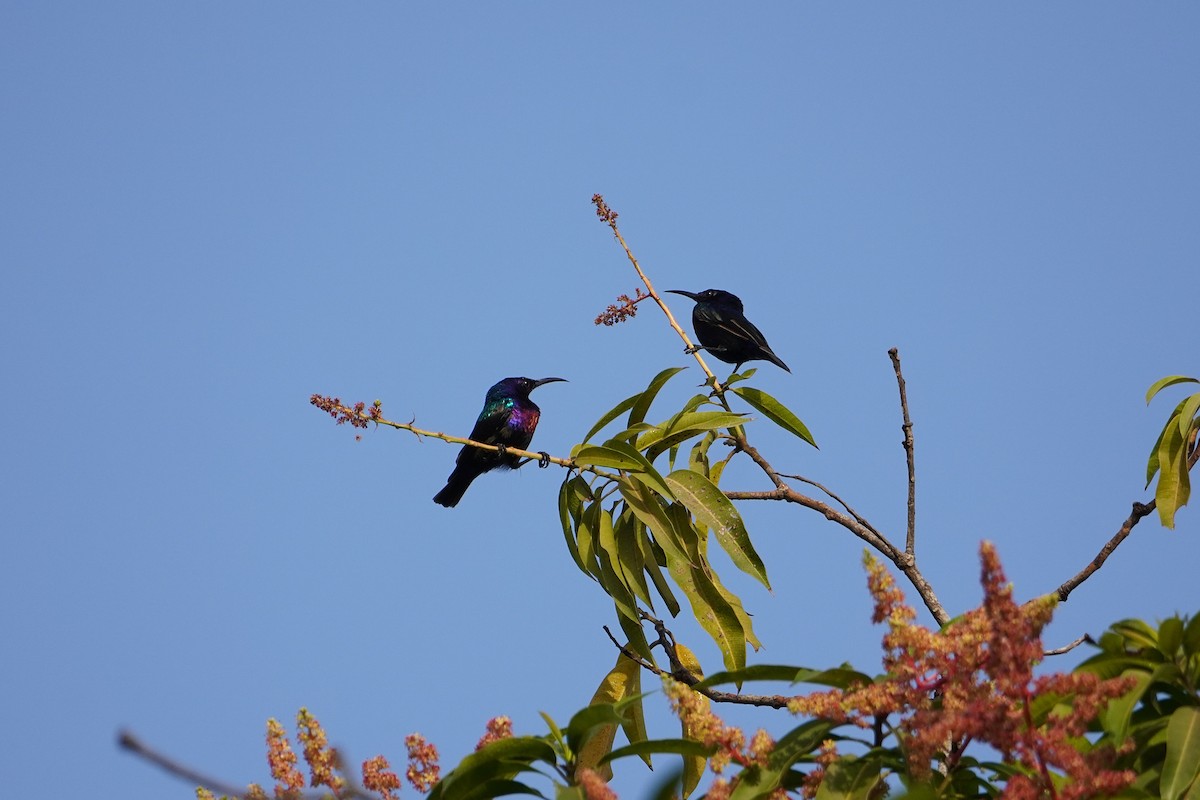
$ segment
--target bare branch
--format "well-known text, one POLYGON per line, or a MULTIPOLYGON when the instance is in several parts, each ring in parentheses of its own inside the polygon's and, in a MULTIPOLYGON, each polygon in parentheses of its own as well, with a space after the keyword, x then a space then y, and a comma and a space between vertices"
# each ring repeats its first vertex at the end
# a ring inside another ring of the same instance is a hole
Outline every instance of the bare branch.
MULTIPOLYGON (((724 492, 729 499, 769 499, 797 503, 820 513, 829 520, 840 525, 861 538, 897 566, 917 591, 929 611, 940 625, 949 621, 950 617, 938 599, 932 587, 920 572, 912 555, 897 548, 873 527, 860 520, 854 512, 844 513, 826 503, 798 492, 786 483, 784 475, 775 470, 772 466, 746 439, 741 431, 734 435, 736 447, 746 453, 770 479, 776 487, 774 491, 758 492, 724 492)), ((817 486, 832 497, 832 493, 822 487, 817 486)), ((844 502, 835 497, 838 502, 845 506, 844 502)))
MULTIPOLYGON (((1085 568, 1060 586, 1056 591, 1060 601, 1065 602, 1072 591, 1099 569, 1116 548, 1120 545, 1142 518, 1151 514, 1156 508, 1156 500, 1152 500, 1148 505, 1135 501, 1132 505, 1132 511, 1119 529, 1085 568)), ((1189 472, 1200 459, 1200 440, 1188 456, 1187 466, 1189 472)), ((1193 442, 1197 431, 1192 431, 1193 442)))
POLYGON ((1067 653, 1084 643, 1095 643, 1091 636, 1086 633, 1068 644, 1061 647, 1047 650, 1042 654, 1046 656, 1061 655, 1067 653))
MULTIPOLYGON (((193 785, 204 787, 217 794, 225 796, 233 800, 240 800, 245 797, 245 790, 228 783, 212 778, 157 751, 144 743, 130 731, 124 730, 118 732, 118 746, 161 768, 173 776, 193 785)), ((376 796, 357 784, 345 770, 339 767, 339 771, 346 782, 341 791, 341 797, 348 799, 373 800, 376 796)), ((322 790, 303 793, 304 800, 322 800, 330 795, 322 790)))
POLYGON ((1069 580, 1063 583, 1057 590, 1059 600, 1065 602, 1072 591, 1099 569, 1101 568, 1107 559, 1131 532, 1141 519, 1153 512, 1156 507, 1156 502, 1152 500, 1149 504, 1134 502, 1130 514, 1118 530, 1086 567, 1069 580))
POLYGON ((906 392, 906 383, 902 374, 898 348, 893 347, 888 352, 892 362, 898 385, 903 421, 902 430, 904 435, 903 444, 906 454, 908 481, 907 520, 907 534, 905 551, 910 558, 915 557, 915 455, 913 427, 910 417, 906 392))
POLYGON ((209 777, 158 752, 146 745, 132 733, 126 730, 118 732, 118 746, 158 766, 173 776, 191 784, 205 787, 214 792, 235 799, 243 795, 244 789, 209 777))
POLYGON ((864 518, 851 508, 843 499, 823 485, 815 481, 799 475, 791 475, 780 473, 780 477, 795 479, 813 486, 819 489, 840 505, 863 526, 874 532, 882 538, 882 534, 864 518))

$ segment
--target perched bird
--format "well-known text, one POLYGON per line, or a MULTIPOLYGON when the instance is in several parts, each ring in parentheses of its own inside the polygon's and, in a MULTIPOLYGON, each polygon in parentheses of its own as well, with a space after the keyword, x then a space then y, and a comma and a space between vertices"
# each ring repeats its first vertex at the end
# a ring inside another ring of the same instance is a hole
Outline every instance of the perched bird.
MULTIPOLYGON (((524 377, 509 377, 498 382, 488 390, 483 408, 469 437, 475 441, 523 450, 528 448, 540 417, 540 408, 529 399, 530 391, 544 384, 566 380, 561 378, 553 377, 536 380, 524 377)), ((446 507, 454 507, 460 500, 474 479, 486 472, 496 468, 513 469, 525 463, 516 456, 503 452, 491 451, 465 445, 460 452, 446 486, 433 497, 434 502, 446 507)))
POLYGON ((767 360, 789 372, 787 365, 773 352, 762 334, 744 315, 742 301, 736 296, 720 289, 709 289, 702 292, 696 293, 680 290, 666 290, 688 297, 696 302, 693 311, 693 324, 696 336, 700 344, 685 351, 691 354, 702 348, 723 362, 735 365, 735 373, 744 362, 754 360, 767 360))

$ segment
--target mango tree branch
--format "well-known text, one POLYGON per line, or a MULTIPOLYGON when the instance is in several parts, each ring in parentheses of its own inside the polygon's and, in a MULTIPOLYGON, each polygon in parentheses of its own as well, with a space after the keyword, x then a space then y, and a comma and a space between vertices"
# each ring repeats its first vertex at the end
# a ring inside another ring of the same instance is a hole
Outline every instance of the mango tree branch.
MULTIPOLYGON (((205 788, 230 800, 241 800, 250 796, 250 792, 223 781, 213 778, 158 751, 143 742, 130 731, 123 730, 118 733, 118 746, 136 756, 159 767, 171 775, 187 783, 205 788)), ((339 795, 344 800, 377 800, 378 795, 368 791, 352 780, 352 776, 338 767, 344 782, 339 795)), ((328 791, 313 791, 296 794, 299 800, 322 800, 331 796, 328 791)))
MULTIPOLYGON (((610 227, 633 267, 649 293, 665 315, 670 325, 685 343, 686 349, 690 351, 693 345, 685 330, 679 325, 672 313, 655 289, 621 234, 616 222, 619 215, 608 206, 601 194, 595 194, 592 199, 598 217, 610 227)), ((724 391, 698 350, 692 353, 717 392, 720 396, 724 391)))
MULTIPOLYGON (((1087 565, 1078 573, 1055 590, 1059 600, 1065 602, 1072 591, 1103 566, 1107 559, 1132 531, 1141 519, 1151 514, 1157 508, 1156 499, 1147 504, 1133 502, 1131 512, 1118 530, 1087 565)), ((1200 445, 1193 440, 1193 446, 1187 461, 1187 468, 1189 473, 1200 458, 1200 445)))
POLYGON ((314 394, 310 399, 311 404, 333 416, 339 424, 348 423, 353 427, 366 428, 372 423, 410 432, 419 438, 426 437, 438 439, 454 444, 461 444, 495 452, 503 451, 511 455, 536 461, 544 461, 570 469, 588 472, 615 480, 619 475, 594 467, 577 465, 573 459, 549 456, 537 451, 529 451, 511 447, 503 447, 434 431, 421 429, 410 423, 395 422, 382 417, 379 400, 369 409, 361 402, 352 407, 345 406, 337 397, 332 398, 314 394))
POLYGON ((888 352, 892 361, 898 385, 903 420, 902 429, 904 436, 902 443, 906 453, 908 480, 907 521, 907 534, 905 551, 909 557, 915 558, 915 468, 913 426, 910 418, 906 390, 906 384, 902 374, 898 348, 893 347, 888 352))
POLYGON ((764 492, 724 492, 729 499, 770 499, 796 503, 819 513, 862 539, 895 564, 917 591, 925 605, 940 626, 951 619, 938 599, 932 587, 917 567, 915 557, 895 547, 890 541, 871 526, 860 521, 853 512, 844 513, 828 504, 798 492, 787 484, 782 474, 776 471, 766 459, 746 441, 744 434, 739 433, 735 438, 738 448, 745 452, 775 484, 775 490, 764 492))

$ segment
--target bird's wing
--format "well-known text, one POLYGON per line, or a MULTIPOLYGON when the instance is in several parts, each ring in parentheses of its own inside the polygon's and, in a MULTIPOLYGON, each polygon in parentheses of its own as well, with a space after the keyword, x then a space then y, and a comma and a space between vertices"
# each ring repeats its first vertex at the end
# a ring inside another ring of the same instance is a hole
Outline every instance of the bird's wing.
POLYGON ((738 338, 769 349, 764 336, 743 314, 717 311, 710 308, 697 306, 696 317, 712 327, 720 329, 738 338))

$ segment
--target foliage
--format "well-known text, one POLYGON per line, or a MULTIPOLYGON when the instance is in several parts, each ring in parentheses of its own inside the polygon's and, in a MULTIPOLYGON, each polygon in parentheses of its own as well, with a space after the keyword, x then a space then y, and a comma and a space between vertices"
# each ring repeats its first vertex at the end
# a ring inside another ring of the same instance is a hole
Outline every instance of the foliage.
MULTIPOLYGON (((1181 400, 1170 415, 1148 458, 1146 487, 1152 482, 1157 473, 1159 477, 1155 498, 1161 522, 1166 528, 1173 528, 1175 515, 1179 508, 1187 504, 1190 494, 1189 470, 1195 461, 1197 431, 1200 427, 1200 391, 1181 400)), ((1196 378, 1177 375, 1162 378, 1150 386, 1146 395, 1147 405, 1163 388, 1182 383, 1200 383, 1196 378)))

